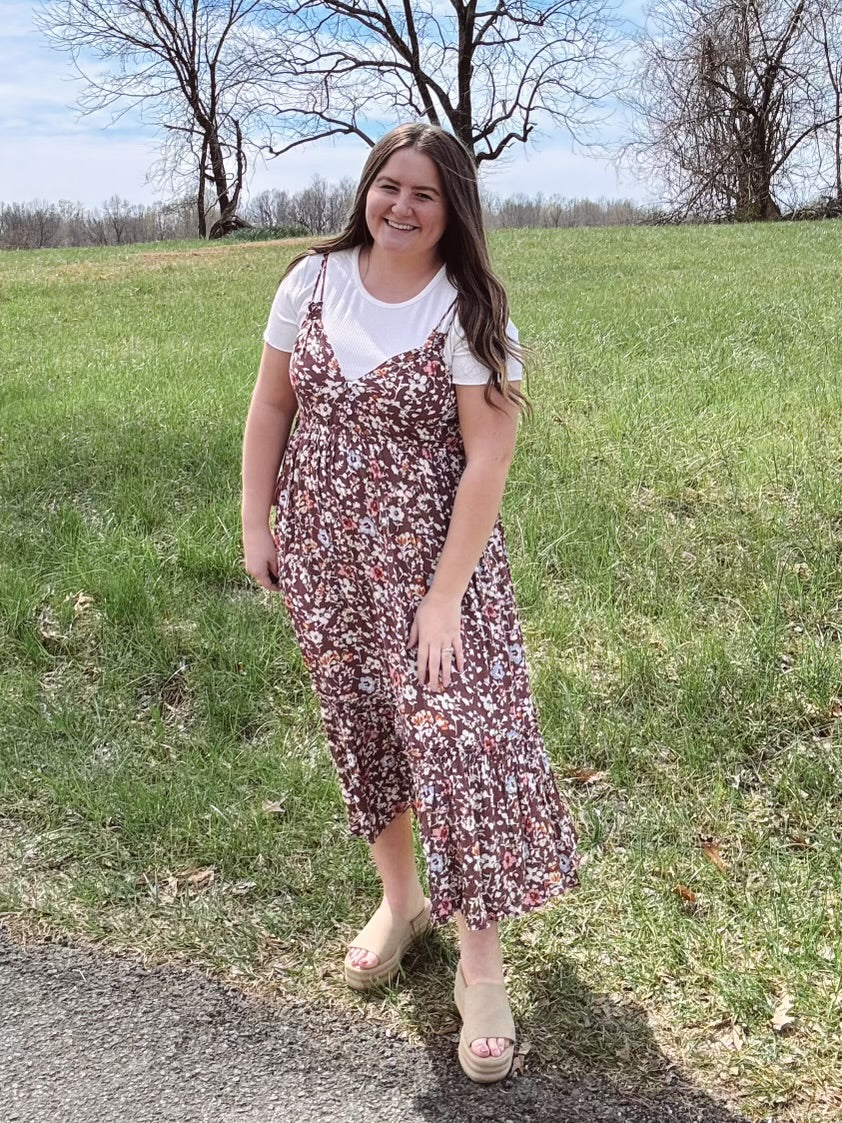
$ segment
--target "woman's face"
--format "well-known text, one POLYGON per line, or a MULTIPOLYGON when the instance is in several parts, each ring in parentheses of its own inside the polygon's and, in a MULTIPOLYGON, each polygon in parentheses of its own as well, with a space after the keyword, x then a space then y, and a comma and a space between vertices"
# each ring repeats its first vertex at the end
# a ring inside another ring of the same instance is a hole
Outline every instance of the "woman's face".
POLYGON ((404 147, 394 152, 379 170, 367 194, 365 213, 367 225, 375 245, 387 252, 424 257, 435 251, 447 225, 447 205, 437 166, 431 158, 411 147, 404 147))

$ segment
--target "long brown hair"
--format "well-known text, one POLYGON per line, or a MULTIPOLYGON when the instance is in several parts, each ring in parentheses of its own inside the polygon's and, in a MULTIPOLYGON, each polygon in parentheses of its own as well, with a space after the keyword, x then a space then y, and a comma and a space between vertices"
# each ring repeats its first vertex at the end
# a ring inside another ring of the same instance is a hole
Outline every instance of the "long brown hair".
POLYGON ((371 245, 372 239, 365 217, 366 197, 375 179, 390 156, 400 148, 411 147, 432 159, 439 172, 447 205, 447 225, 438 246, 449 279, 457 291, 457 306, 460 322, 472 354, 490 372, 484 395, 486 402, 493 405, 491 390, 492 386, 529 417, 533 411, 528 399, 506 378, 506 365, 509 355, 523 362, 524 350, 507 337, 509 306, 505 289, 492 270, 483 223, 476 168, 471 154, 455 136, 438 127, 422 123, 406 123, 390 131, 373 146, 364 166, 351 210, 343 230, 335 236, 323 240, 291 261, 284 275, 306 256, 371 245))

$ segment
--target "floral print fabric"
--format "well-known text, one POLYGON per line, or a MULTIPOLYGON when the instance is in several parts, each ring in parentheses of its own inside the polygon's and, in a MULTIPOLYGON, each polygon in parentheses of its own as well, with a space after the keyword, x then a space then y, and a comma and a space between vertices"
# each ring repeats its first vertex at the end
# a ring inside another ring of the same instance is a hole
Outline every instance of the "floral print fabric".
POLYGON ((315 691, 347 808, 351 832, 371 842, 399 813, 414 808, 428 867, 433 923, 443 924, 459 909, 472 930, 538 907, 577 884, 574 825, 556 786, 536 716, 502 522, 499 516, 460 605, 465 672, 453 671, 450 687, 438 692, 417 682, 416 651, 407 648, 412 619, 432 580, 448 529, 455 493, 465 465, 455 390, 442 356, 446 334, 441 321, 420 348, 394 356, 350 383, 339 368, 324 330, 318 293, 329 261, 327 255, 291 357, 290 377, 298 399, 298 416, 281 465, 274 501, 280 588, 315 691))

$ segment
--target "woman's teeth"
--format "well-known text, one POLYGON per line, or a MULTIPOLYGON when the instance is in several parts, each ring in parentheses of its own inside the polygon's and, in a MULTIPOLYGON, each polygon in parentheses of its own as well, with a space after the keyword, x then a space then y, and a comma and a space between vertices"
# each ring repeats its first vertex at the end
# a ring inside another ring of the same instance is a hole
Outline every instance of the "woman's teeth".
POLYGON ((403 231, 410 231, 416 228, 410 225, 406 225, 398 224, 387 219, 386 224, 395 229, 403 231))

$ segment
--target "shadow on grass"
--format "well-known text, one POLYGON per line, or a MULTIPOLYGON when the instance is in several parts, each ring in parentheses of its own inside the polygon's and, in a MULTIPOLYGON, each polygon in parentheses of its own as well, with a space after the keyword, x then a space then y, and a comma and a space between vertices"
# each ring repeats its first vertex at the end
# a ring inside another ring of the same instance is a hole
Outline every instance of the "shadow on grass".
MULTIPOLYGON (((676 1123, 748 1123, 748 1119, 704 1092, 661 1051, 650 1030, 645 1010, 634 1002, 617 1002, 587 986, 566 961, 526 969, 526 1000, 532 1012, 528 1022, 516 1021, 519 1045, 530 1042, 528 1053, 516 1056, 515 1070, 504 1082, 478 1086, 463 1075, 457 1057, 459 1021, 451 996, 456 961, 450 949, 434 938, 415 961, 415 974, 426 967, 442 980, 440 996, 453 1010, 453 1025, 425 1034, 425 1045, 435 1057, 433 1069, 438 1086, 414 1098, 413 1106, 432 1122, 443 1118, 442 1106, 448 1104, 452 1119, 488 1119, 500 1123, 584 1123, 648 1123, 667 1119, 676 1123)), ((422 987, 413 988, 411 973, 403 984, 416 1002, 422 987)), ((418 1024, 429 1021, 425 1011, 418 1007, 418 1024)), ((425 1001, 430 991, 424 986, 425 1001)))

